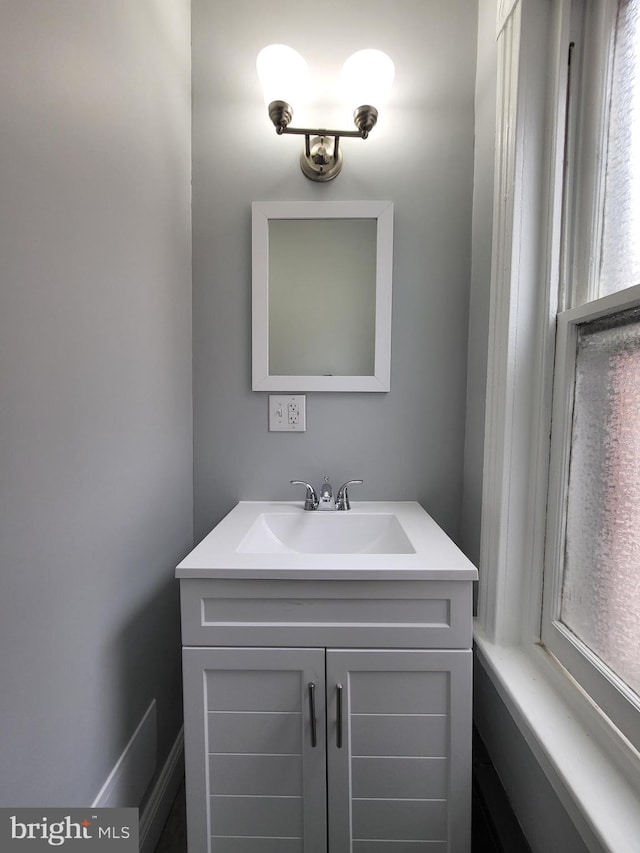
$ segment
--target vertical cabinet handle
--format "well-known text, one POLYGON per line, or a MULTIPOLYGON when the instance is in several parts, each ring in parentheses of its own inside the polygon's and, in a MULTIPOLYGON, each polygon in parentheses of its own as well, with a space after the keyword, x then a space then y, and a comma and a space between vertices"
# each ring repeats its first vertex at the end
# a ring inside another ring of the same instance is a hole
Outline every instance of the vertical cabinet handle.
POLYGON ((315 704, 315 683, 309 682, 308 686, 309 694, 309 711, 310 717, 311 739, 311 745, 314 749, 317 745, 317 726, 315 704))
POLYGON ((336 744, 337 748, 342 748, 343 740, 343 686, 339 682, 336 686, 337 695, 336 696, 337 703, 336 720, 336 725, 337 729, 336 736, 336 744))

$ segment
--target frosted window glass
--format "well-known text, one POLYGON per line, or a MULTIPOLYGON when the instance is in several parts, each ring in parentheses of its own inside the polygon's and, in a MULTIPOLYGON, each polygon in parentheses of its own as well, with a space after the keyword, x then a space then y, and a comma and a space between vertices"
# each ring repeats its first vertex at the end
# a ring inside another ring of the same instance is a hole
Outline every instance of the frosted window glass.
POLYGON ((619 6, 612 81, 604 204, 603 234, 600 279, 600 294, 606 295, 640 283, 640 0, 622 0, 619 6))
POLYGON ((604 319, 583 324, 579 329, 575 378, 575 390, 567 510, 567 530, 560 620, 639 695, 640 685, 640 309, 632 309, 604 319))

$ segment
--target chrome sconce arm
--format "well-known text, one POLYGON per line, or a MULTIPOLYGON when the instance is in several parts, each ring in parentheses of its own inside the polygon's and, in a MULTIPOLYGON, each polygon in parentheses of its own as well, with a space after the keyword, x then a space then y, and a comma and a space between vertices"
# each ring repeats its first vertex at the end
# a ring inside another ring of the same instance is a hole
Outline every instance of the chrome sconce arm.
POLYGON ((300 158, 301 169, 306 176, 312 180, 320 182, 326 182, 336 177, 342 169, 343 155, 339 144, 342 137, 366 139, 377 122, 378 112, 376 108, 370 105, 359 106, 354 112, 354 120, 357 130, 338 130, 318 128, 297 128, 288 126, 293 116, 293 108, 285 101, 275 100, 268 105, 269 115, 278 135, 289 134, 305 136, 305 146, 300 158))

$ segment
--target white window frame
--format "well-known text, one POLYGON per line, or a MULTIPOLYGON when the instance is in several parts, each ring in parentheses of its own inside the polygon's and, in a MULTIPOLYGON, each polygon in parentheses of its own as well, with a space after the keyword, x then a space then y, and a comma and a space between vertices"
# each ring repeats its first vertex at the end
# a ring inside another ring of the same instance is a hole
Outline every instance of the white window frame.
MULTIPOLYGON (((568 259, 562 253, 563 162, 566 125, 567 54, 573 26, 571 0, 499 0, 497 27, 498 80, 492 264, 478 611, 475 629, 477 657, 590 850, 631 851, 640 835, 640 757, 584 692, 540 643, 540 637, 552 402, 552 385, 559 284, 568 259)), ((587 1, 606 21, 601 0, 587 1)))
POLYGON ((544 596, 541 627, 541 640, 578 682, 639 749, 640 729, 637 697, 621 680, 612 675, 593 653, 564 627, 560 620, 562 578, 564 565, 564 539, 575 361, 578 324, 638 305, 640 288, 631 288, 606 298, 599 299, 599 268, 601 255, 610 94, 618 0, 601 0, 589 3, 573 0, 570 38, 577 42, 572 58, 573 73, 569 82, 571 107, 564 136, 569 167, 564 177, 562 219, 564 225, 559 249, 561 257, 553 393, 549 488, 544 569, 544 596))
MULTIPOLYGON (((603 207, 608 137, 607 119, 609 104, 617 7, 617 0, 581 0, 582 8, 571 23, 572 30, 578 31, 579 42, 574 58, 575 72, 573 76, 571 98, 573 107, 566 132, 571 168, 565 185, 567 200, 563 214, 568 226, 561 249, 564 260, 560 285, 559 310, 566 309, 597 299, 599 295, 599 272, 603 227, 603 207)), ((580 0, 574 0, 574 13, 580 0)))
POLYGON ((620 678, 616 677, 588 647, 563 625, 560 618, 563 573, 569 462, 570 458, 576 357, 579 325, 640 305, 640 286, 636 286, 559 313, 558 320, 552 423, 551 457, 545 568, 545 589, 541 637, 542 641, 636 748, 640 750, 640 704, 636 695, 620 678))

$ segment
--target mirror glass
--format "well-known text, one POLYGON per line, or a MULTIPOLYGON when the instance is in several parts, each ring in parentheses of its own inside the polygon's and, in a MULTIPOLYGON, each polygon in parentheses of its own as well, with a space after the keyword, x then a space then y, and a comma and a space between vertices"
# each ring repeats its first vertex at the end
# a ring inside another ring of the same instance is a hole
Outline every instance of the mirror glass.
POLYGON ((295 220, 271 220, 269 229, 269 373, 279 375, 375 375, 375 278, 376 219, 357 219, 295 220), (330 255, 325 254, 327 245, 331 247, 330 255))
POLYGON ((327 391, 389 391, 392 246, 392 205, 388 202, 275 202, 253 204, 253 390, 327 391))

